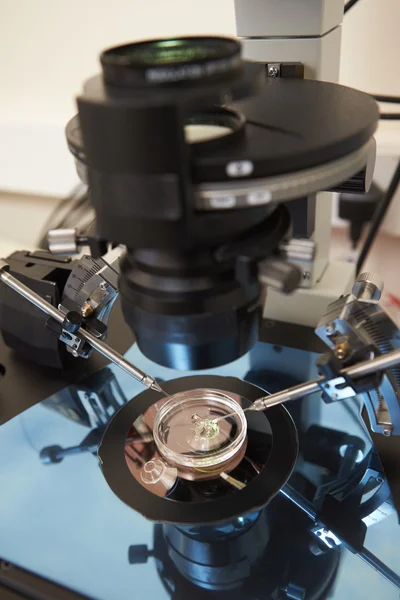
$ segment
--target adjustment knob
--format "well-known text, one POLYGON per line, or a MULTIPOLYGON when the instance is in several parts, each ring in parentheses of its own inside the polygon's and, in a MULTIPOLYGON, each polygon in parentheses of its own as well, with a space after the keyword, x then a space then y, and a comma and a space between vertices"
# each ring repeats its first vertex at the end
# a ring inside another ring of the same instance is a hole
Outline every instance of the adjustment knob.
POLYGON ((78 253, 77 232, 75 228, 66 228, 64 229, 53 229, 48 232, 48 246, 51 253, 55 255, 70 255, 78 253))
POLYGON ((81 314, 75 311, 71 311, 67 313, 62 326, 63 330, 69 333, 74 334, 78 331, 82 324, 83 320, 81 314))
POLYGON ((359 299, 368 300, 372 300, 376 301, 380 299, 382 293, 384 288, 384 283, 380 276, 374 273, 369 272, 365 272, 360 275, 354 285, 353 284, 352 293, 359 299))
POLYGON ((75 228, 65 228, 63 229, 53 229, 48 232, 47 237, 49 250, 52 254, 61 256, 68 255, 73 255, 78 253, 81 246, 89 245, 89 238, 86 236, 80 236, 75 228))
POLYGON ((56 464, 62 462, 63 458, 63 448, 57 444, 53 446, 49 446, 44 448, 40 451, 40 459, 43 464, 56 464))
POLYGON ((293 264, 282 260, 269 258, 259 263, 259 272, 262 282, 270 286, 280 292, 287 294, 291 293, 299 287, 302 277, 302 273, 298 267, 293 264))
POLYGON ((148 549, 147 545, 131 545, 128 550, 128 560, 130 565, 137 564, 146 564, 148 559, 153 553, 148 549))

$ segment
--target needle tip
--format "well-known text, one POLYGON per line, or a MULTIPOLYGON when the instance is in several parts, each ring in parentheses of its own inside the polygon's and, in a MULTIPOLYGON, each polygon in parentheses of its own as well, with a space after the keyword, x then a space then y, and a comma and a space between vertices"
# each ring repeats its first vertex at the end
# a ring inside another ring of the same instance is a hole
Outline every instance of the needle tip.
POLYGON ((152 389, 158 392, 163 393, 163 391, 160 385, 154 380, 151 386, 150 385, 151 389, 152 389))

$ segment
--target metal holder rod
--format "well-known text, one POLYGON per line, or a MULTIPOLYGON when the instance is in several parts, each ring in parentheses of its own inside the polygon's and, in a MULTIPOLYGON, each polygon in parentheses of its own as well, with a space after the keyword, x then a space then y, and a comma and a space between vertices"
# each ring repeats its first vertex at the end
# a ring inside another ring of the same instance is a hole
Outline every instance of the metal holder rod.
MULTIPOLYGON (((113 363, 147 387, 157 391, 162 392, 161 388, 154 378, 145 373, 128 361, 121 355, 104 342, 91 334, 81 327, 79 333, 93 348, 113 363)), ((6 271, 7 263, 0 260, 0 281, 23 297, 60 324, 64 323, 65 316, 63 313, 6 271)))
MULTIPOLYGON (((329 385, 329 383, 325 378, 321 377, 305 383, 303 383, 259 399, 252 405, 252 410, 264 410, 273 406, 304 397, 318 391, 323 384, 329 385)), ((358 378, 390 368, 400 363, 400 349, 394 350, 370 360, 364 361, 354 365, 345 368, 339 371, 339 375, 354 378, 358 378)))

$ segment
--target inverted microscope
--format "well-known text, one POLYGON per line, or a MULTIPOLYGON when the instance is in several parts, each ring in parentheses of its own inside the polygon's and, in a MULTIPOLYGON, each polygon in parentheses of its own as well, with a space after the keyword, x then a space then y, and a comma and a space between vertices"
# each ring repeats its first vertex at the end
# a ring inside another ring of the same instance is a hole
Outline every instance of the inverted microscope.
MULTIPOLYGON (((160 580, 170 598, 205 597, 211 593, 232 598, 325 598, 332 594, 345 547, 400 589, 400 577, 364 546, 367 528, 400 508, 398 468, 394 464, 400 431, 400 331, 380 301, 384 282, 374 273, 355 274, 353 264, 329 262, 328 247, 332 192, 366 192, 371 184, 376 150, 373 136, 380 116, 374 99, 365 93, 330 82, 337 78, 343 4, 324 0, 290 3, 291 19, 283 3, 236 0, 239 39, 218 36, 186 37, 130 43, 105 50, 100 57, 102 72, 88 80, 78 98, 78 114, 69 121, 65 133, 81 179, 88 187, 96 218, 90 233, 67 229, 49 231, 49 252, 17 252, 0 262, 0 328, 6 349, 1 353, 3 393, 21 394, 22 375, 30 370, 39 382, 30 403, 90 429, 77 443, 42 443, 37 456, 49 472, 93 453, 101 470, 103 487, 137 513, 154 522, 153 550, 145 544, 129 544, 127 563, 138 566, 153 557, 160 580), (98 352, 137 387, 124 390, 111 368, 99 372, 98 352), (343 407, 357 424, 352 428, 340 421, 343 407), (124 356, 134 334, 135 347, 124 356)), ((7 568, 0 583, 12 588, 7 568)))

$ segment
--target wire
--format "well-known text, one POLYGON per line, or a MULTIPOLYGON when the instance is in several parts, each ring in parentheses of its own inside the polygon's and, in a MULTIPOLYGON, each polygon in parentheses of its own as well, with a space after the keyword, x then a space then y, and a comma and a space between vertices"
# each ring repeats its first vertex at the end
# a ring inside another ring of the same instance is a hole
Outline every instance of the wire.
POLYGON ((400 113, 381 113, 380 115, 380 119, 383 120, 400 120, 400 113))
POLYGON ((71 193, 68 197, 60 201, 50 215, 42 229, 39 239, 38 244, 40 248, 48 249, 47 236, 49 229, 80 227, 80 232, 85 235, 87 227, 92 223, 94 217, 93 213, 93 209, 91 205, 89 191, 82 185, 78 185, 71 193))
POLYGON ((344 14, 345 14, 360 0, 349 0, 345 5, 344 10, 344 14))
POLYGON ((399 186, 400 180, 400 159, 399 161, 389 185, 386 193, 378 205, 372 220, 371 226, 357 261, 356 270, 357 275, 360 274, 361 270, 374 242, 379 229, 399 186))
POLYGON ((387 103, 391 103, 400 104, 400 96, 393 96, 378 94, 372 94, 375 99, 376 100, 380 102, 387 103))
POLYGON ((79 183, 71 192, 67 197, 59 201, 59 202, 54 209, 46 221, 43 227, 43 231, 47 231, 52 227, 52 223, 56 221, 57 216, 64 210, 68 207, 69 204, 73 202, 76 198, 82 194, 83 190, 83 186, 79 183))

